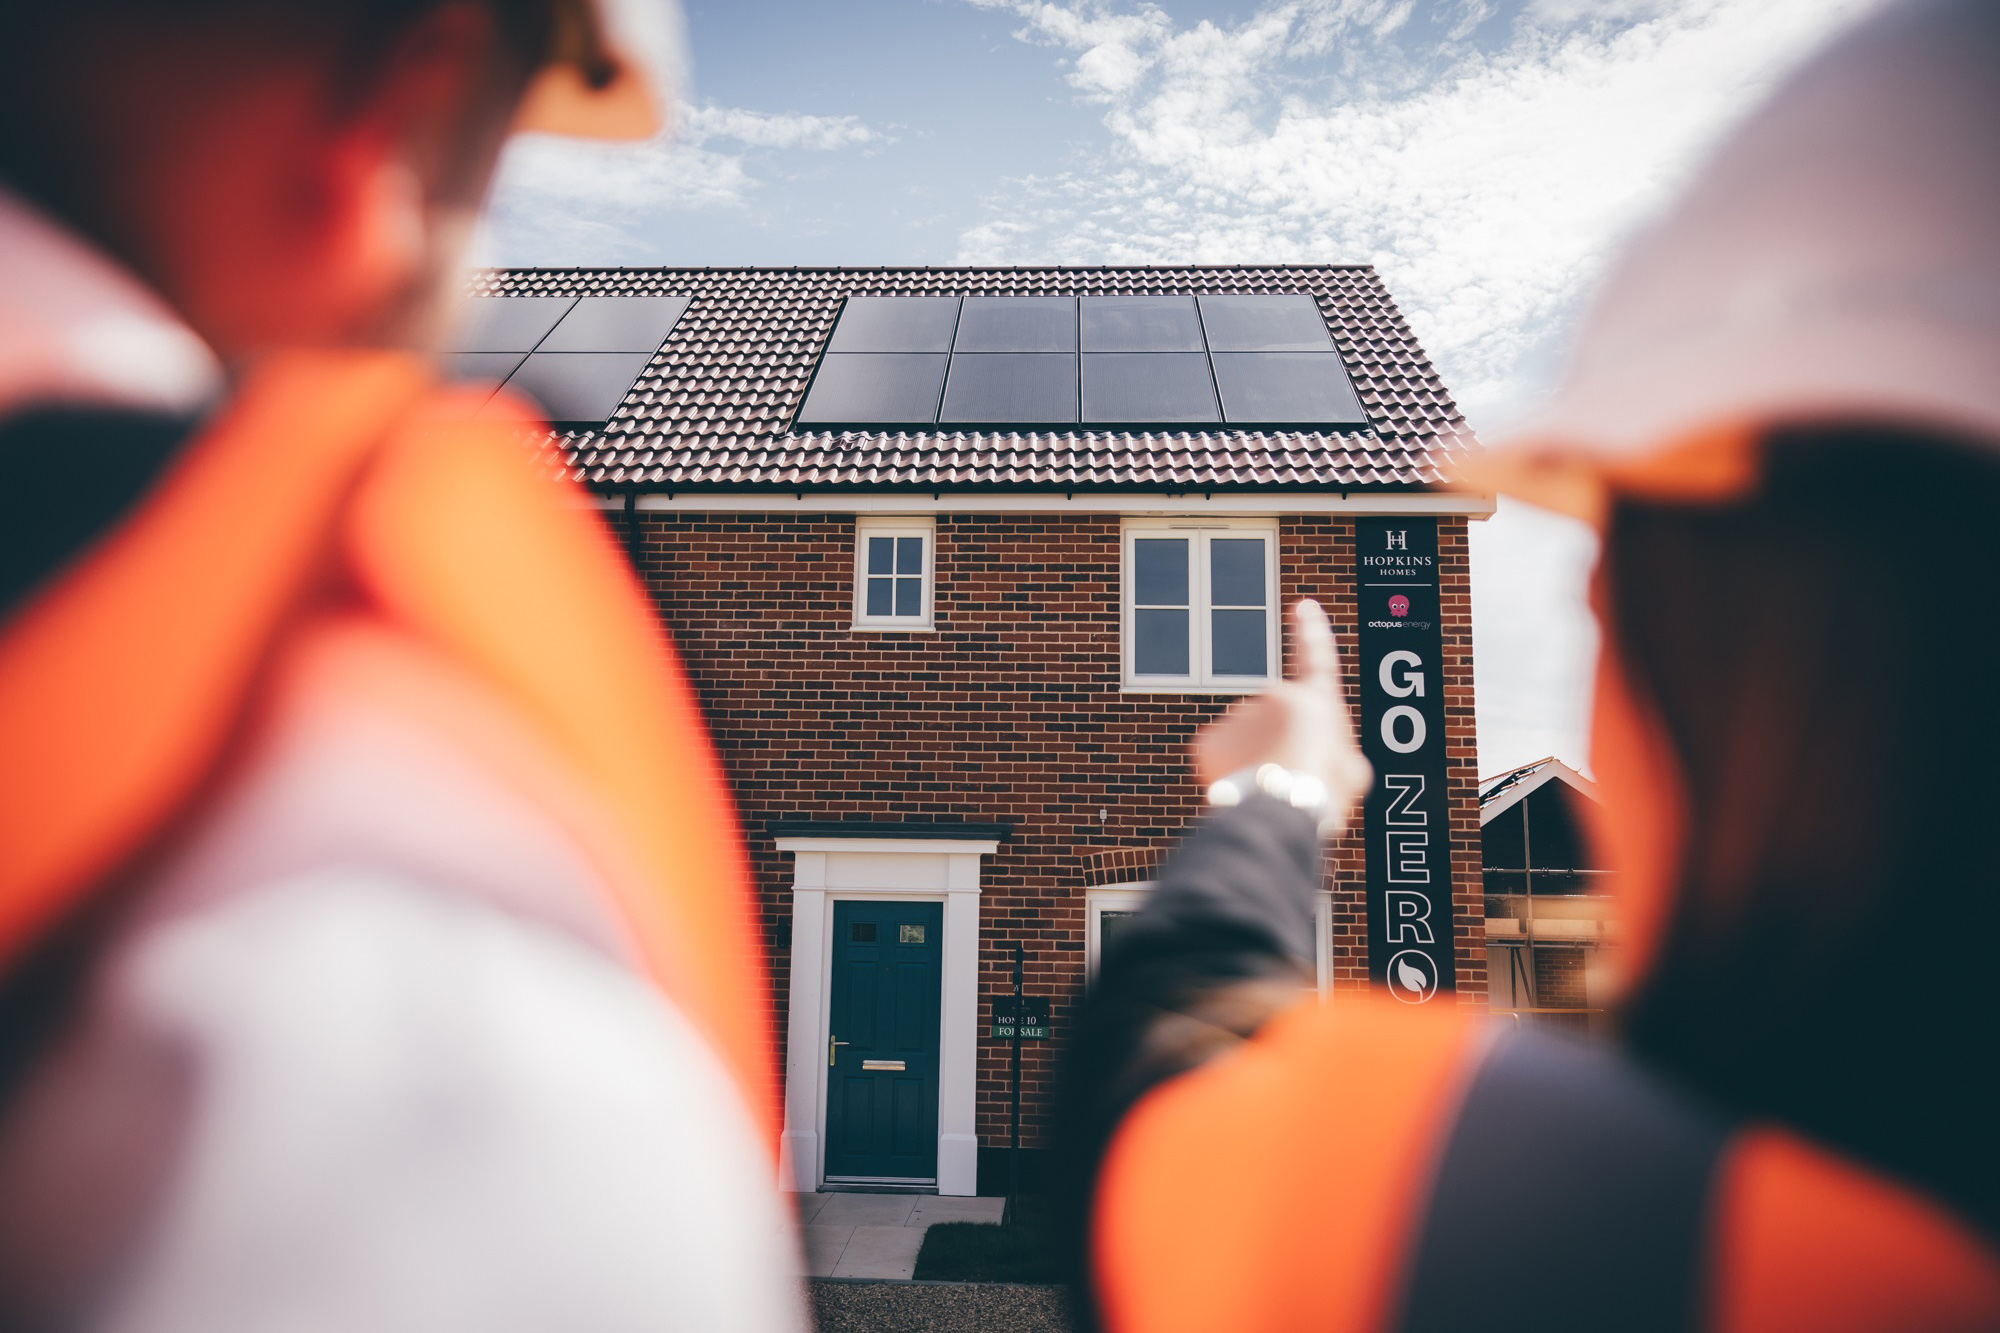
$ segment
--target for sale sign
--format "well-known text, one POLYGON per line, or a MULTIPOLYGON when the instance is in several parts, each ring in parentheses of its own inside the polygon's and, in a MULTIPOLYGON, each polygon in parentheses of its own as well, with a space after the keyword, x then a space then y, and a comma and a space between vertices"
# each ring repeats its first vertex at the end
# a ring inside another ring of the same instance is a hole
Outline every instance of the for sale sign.
POLYGON ((1048 1001, 1046 997, 1008 997, 995 1000, 991 1036, 996 1039, 1048 1040, 1048 1001))
POLYGON ((1368 956, 1372 979, 1400 1000, 1417 1005, 1454 988, 1450 855, 1446 797, 1446 736, 1442 691, 1442 644, 1435 518, 1365 518, 1356 520, 1356 578, 1359 613, 1359 726, 1362 748, 1376 773, 1363 810, 1362 830, 1366 845, 1368 956))

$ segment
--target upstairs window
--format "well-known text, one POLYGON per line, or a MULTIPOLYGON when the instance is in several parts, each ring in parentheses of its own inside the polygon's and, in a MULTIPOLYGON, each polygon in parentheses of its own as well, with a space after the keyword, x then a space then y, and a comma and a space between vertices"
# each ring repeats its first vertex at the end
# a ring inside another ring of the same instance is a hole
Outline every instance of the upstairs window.
POLYGON ((931 525, 911 519, 883 520, 859 519, 856 529, 854 626, 861 629, 922 630, 932 627, 932 580, 934 531, 931 525))
POLYGON ((1205 525, 1150 521, 1126 526, 1123 574, 1125 684, 1128 689, 1191 690, 1210 692, 1250 692, 1270 680, 1277 657, 1276 570, 1276 529, 1268 521, 1205 525))

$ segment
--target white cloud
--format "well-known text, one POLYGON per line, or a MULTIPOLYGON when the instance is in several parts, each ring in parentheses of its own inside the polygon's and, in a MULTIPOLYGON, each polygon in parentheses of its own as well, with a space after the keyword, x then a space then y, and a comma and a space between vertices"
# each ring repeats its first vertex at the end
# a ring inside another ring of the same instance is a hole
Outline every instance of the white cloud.
MULTIPOLYGON (((1179 28, 1151 4, 1121 12, 1101 3, 973 0, 1020 15, 1023 37, 1064 49, 1071 86, 1102 109, 1110 144, 1100 157, 1062 174, 1014 182, 991 199, 991 218, 966 229, 959 252, 965 262, 1334 260, 1376 263, 1450 382, 1477 416, 1517 406, 1536 386, 1523 365, 1597 274, 1612 243, 1684 173, 1700 146, 1806 44, 1870 0, 1635 0, 1579 18, 1580 0, 1539 0, 1497 52, 1461 46, 1419 77, 1390 37, 1410 24, 1408 0, 1296 0, 1267 6, 1232 28, 1205 21, 1179 28), (1330 55, 1333 74, 1307 65, 1330 55)), ((1460 9, 1457 31, 1487 12, 1471 4, 1460 9)))
MULTIPOLYGON (((1873 0, 1531 0, 1497 45, 1472 36, 1495 12, 1490 0, 1442 2, 1423 16, 1445 41, 1415 33, 1408 0, 1280 0, 1234 26, 1176 25, 1153 4, 1120 9, 1108 0, 970 0, 1021 17, 1020 37, 1063 51, 1070 86, 1101 114, 1107 143, 1066 171, 1014 181, 989 200, 988 216, 960 234, 964 262, 1346 261, 1375 263, 1474 424, 1487 426, 1528 406, 1550 379, 1564 328, 1621 238, 1689 172, 1706 144, 1808 46, 1873 0)), ((1583 763, 1594 630, 1584 599, 1595 542, 1582 525, 1509 503, 1473 536, 1482 772, 1553 753, 1583 763)))
POLYGON ((682 105, 669 136, 640 144, 607 144, 537 135, 520 136, 508 146, 488 208, 481 259, 508 263, 609 264, 645 259, 645 221, 665 214, 703 210, 751 209, 760 180, 752 168, 751 157, 782 152, 819 153, 876 146, 893 140, 854 117, 761 112, 738 108, 682 105))
POLYGON ((1595 535, 1584 523, 1503 498, 1493 518, 1471 525, 1480 771, 1484 776, 1552 753, 1576 766, 1588 765, 1588 718, 1597 629, 1587 610, 1588 583, 1598 550, 1595 535))
POLYGON ((742 108, 683 107, 678 128, 683 139, 697 145, 712 139, 732 140, 752 147, 828 151, 883 142, 888 138, 851 115, 825 116, 796 113, 765 113, 742 108))

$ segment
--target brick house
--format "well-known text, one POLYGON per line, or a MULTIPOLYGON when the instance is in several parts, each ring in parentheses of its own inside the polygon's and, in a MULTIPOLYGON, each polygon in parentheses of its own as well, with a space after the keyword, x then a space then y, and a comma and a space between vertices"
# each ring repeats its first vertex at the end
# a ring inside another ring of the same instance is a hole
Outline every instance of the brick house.
MULTIPOLYGON (((1356 266, 506 270, 480 274, 461 369, 525 388, 560 424, 552 456, 616 523, 694 680, 733 784, 757 876, 786 1084, 788 1170, 797 1189, 872 1181, 972 1194, 1008 1140, 1008 1043, 990 1036, 995 999, 1009 997, 1015 945, 1057 1040, 1106 937, 1143 896, 1152 868, 1204 806, 1184 759, 1190 734, 1278 666, 1278 607, 1309 594, 1329 607, 1355 684, 1357 525, 1385 515, 1436 525, 1437 688, 1403 682, 1441 717, 1435 931, 1460 1004, 1485 1002, 1485 974, 1466 524, 1491 512, 1489 500, 1433 490, 1446 454, 1472 443, 1462 419, 1373 270, 1356 266)), ((1334 1003, 1370 980, 1365 841, 1358 831, 1335 848, 1319 913, 1318 982, 1334 1003)), ((1039 1144, 1056 1042, 1024 1042, 1025 1143, 1039 1144)), ((1417 976, 1412 1001, 1448 989, 1441 976, 1417 976)), ((1418 716, 1395 749, 1425 738, 1418 716)))

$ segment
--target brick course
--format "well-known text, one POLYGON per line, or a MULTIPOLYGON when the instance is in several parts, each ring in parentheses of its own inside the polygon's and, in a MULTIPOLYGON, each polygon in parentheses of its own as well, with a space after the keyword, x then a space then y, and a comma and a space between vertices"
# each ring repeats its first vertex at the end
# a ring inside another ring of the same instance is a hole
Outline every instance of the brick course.
MULTIPOLYGON (((1052 1041, 1023 1046, 1024 1143, 1041 1143, 1055 1049, 1084 979, 1086 887, 1142 879, 1202 807, 1185 759, 1191 733, 1231 702, 1226 696, 1121 693, 1119 589, 1122 524, 1115 514, 938 514, 934 632, 857 631, 851 627, 854 520, 849 514, 638 513, 633 555, 694 681, 733 784, 751 849, 776 1000, 775 1042, 782 1055, 788 975, 791 858, 777 852, 765 826, 775 820, 1007 822, 1014 832, 982 869, 981 1034, 988 1029, 991 996, 1009 991, 1013 943, 1025 946, 1028 991, 1051 997, 1052 1041)), ((1485 986, 1466 520, 1440 519, 1454 917, 1460 1004, 1484 1004, 1485 986)), ((1333 516, 1288 516, 1279 521, 1280 596, 1320 598, 1338 627, 1352 691, 1354 654, 1353 521, 1333 516)), ((1331 850, 1333 984, 1338 992, 1367 984, 1361 845, 1350 837, 1331 850)), ((1006 1141, 1007 1045, 981 1037, 978 1076, 979 1133, 986 1144, 1006 1141)))

